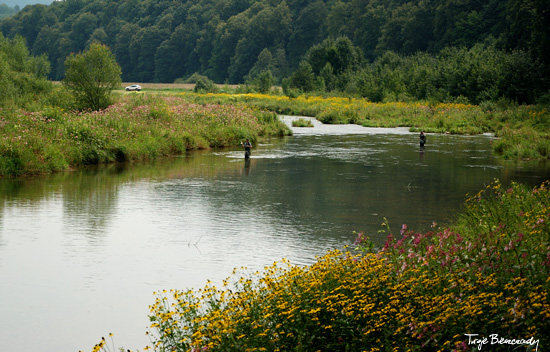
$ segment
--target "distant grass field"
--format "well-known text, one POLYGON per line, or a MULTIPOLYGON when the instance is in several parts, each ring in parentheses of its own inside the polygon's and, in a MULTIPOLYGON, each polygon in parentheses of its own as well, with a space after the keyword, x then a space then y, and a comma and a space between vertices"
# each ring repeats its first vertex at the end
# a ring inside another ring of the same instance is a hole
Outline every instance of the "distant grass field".
POLYGON ((129 82, 123 82, 121 86, 121 90, 130 85, 139 84, 143 89, 152 90, 172 90, 170 89, 179 90, 193 90, 195 85, 196 84, 188 84, 166 83, 149 83, 129 82))
MULTIPOLYGON (((175 91, 179 90, 192 91, 196 85, 193 83, 151 83, 129 82, 123 82, 120 87, 121 90, 123 90, 128 86, 136 84, 140 85, 144 90, 175 90, 175 91)), ((235 85, 215 84, 221 90, 225 88, 228 88, 232 90, 236 89, 240 85, 235 85)), ((62 83, 59 81, 53 81, 54 84, 59 85, 62 83)))
MULTIPOLYGON (((150 83, 128 82, 123 82, 121 86, 121 90, 130 85, 139 84, 143 90, 160 90, 164 91, 168 90, 181 91, 192 91, 196 85, 193 83, 150 83)), ((239 85, 235 85, 215 84, 221 90, 227 88, 232 91, 236 89, 239 85)))

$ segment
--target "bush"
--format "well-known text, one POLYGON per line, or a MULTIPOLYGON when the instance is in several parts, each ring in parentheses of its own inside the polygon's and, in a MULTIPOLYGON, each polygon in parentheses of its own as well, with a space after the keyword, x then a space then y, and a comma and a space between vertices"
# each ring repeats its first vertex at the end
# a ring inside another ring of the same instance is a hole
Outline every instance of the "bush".
POLYGON ((251 85, 254 90, 260 93, 265 94, 269 93, 275 81, 273 76, 270 70, 262 72, 248 80, 247 84, 251 85))
POLYGON ((199 79, 195 85, 194 90, 195 93, 214 93, 218 91, 218 89, 216 85, 212 82, 208 80, 206 81, 201 80, 203 79, 199 79))
MULTIPOLYGON (((546 293, 550 287, 550 246, 548 240, 548 223, 550 219, 548 190, 545 184, 530 191, 514 184, 511 191, 500 193, 493 201, 501 206, 490 209, 484 206, 472 210, 476 217, 469 220, 489 219, 502 211, 494 225, 462 235, 449 228, 423 234, 413 232, 403 224, 399 241, 391 232, 383 248, 376 250, 366 235, 359 233, 355 245, 360 255, 332 250, 308 267, 292 266, 285 260, 252 275, 236 271, 218 288, 210 283, 197 292, 175 290, 159 293, 150 315, 154 347, 160 351, 181 351, 198 350, 219 351, 308 351, 453 350, 460 351, 475 350, 480 344, 470 342, 471 334, 523 340, 520 344, 535 350, 550 343, 547 333, 550 329, 550 300, 546 293), (520 212, 522 218, 515 222, 506 212, 507 207, 520 212), (533 203, 540 200, 543 204, 530 216, 533 203), (531 199, 520 204, 515 201, 516 196, 531 199)), ((507 351, 516 346, 501 341, 490 350, 507 351)), ((498 182, 490 188, 499 189, 498 182)))
POLYGON ((292 122, 292 126, 295 127, 314 127, 310 119, 309 119, 299 118, 301 119, 293 120, 292 122))

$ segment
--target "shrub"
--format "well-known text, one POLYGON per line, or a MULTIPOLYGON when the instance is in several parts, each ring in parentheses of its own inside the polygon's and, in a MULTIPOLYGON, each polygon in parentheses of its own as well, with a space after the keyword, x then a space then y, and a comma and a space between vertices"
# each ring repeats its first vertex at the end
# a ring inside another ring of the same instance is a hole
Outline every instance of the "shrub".
POLYGON ((314 127, 313 124, 310 119, 299 118, 301 119, 293 120, 292 122, 292 126, 295 127, 314 127))
POLYGON ((208 80, 204 81, 206 80, 199 79, 195 85, 194 90, 195 93, 208 93, 206 92, 214 93, 218 91, 218 89, 216 85, 212 82, 208 80))
MULTIPOLYGON (((550 300, 548 296, 550 268, 550 249, 547 224, 550 219, 549 203, 546 185, 529 191, 543 201, 539 220, 524 217, 519 223, 508 223, 511 218, 503 214, 496 228, 481 229, 470 240, 449 228, 423 234, 413 232, 403 225, 399 241, 391 232, 383 248, 376 250, 366 235, 359 234, 355 244, 360 256, 348 252, 330 251, 308 267, 293 266, 284 260, 253 274, 236 271, 219 288, 210 283, 196 292, 175 290, 159 293, 150 315, 154 347, 158 351, 318 351, 443 350, 466 351, 479 349, 479 343, 471 343, 472 333, 482 337, 497 336, 535 350, 550 343, 547 333, 550 329, 550 300), (517 230, 523 227, 541 229, 541 232, 524 233, 517 230)), ((510 206, 515 209, 515 196, 528 191, 515 187, 494 199, 502 205, 491 210, 485 207, 475 209, 476 216, 483 219, 510 206)), ((501 341, 491 350, 506 351, 517 346, 501 341)), ((521 206, 526 215, 530 209, 530 200, 521 206)))

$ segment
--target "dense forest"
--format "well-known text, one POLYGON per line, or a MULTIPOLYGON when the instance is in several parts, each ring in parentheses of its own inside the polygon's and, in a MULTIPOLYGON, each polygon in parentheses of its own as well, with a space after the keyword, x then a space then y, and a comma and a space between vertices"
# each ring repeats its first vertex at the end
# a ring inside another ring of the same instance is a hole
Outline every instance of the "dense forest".
POLYGON ((15 14, 23 8, 28 5, 41 4, 50 4, 53 0, 0 0, 0 20, 4 18, 15 14))
POLYGON ((390 91, 395 95, 404 94, 418 98, 433 96, 463 97, 471 102, 504 97, 521 102, 531 102, 550 89, 550 11, 547 0, 427 0, 423 1, 393 0, 65 0, 46 5, 29 6, 0 22, 0 30, 6 38, 24 37, 33 56, 46 55, 51 64, 50 79, 59 80, 64 77, 64 61, 70 53, 83 51, 93 42, 104 43, 110 47, 122 69, 122 81, 153 82, 171 82, 198 73, 218 83, 242 83, 251 77, 268 70, 277 84, 290 77, 287 83, 302 90, 348 90, 373 100, 382 100, 390 91))
POLYGON ((20 10, 19 6, 11 7, 10 7, 3 3, 0 3, 0 19, 7 17, 16 13, 20 10))
POLYGON ((50 4, 55 0, 0 0, 0 4, 4 4, 9 7, 15 8, 16 7, 21 9, 28 5, 41 4, 50 4))

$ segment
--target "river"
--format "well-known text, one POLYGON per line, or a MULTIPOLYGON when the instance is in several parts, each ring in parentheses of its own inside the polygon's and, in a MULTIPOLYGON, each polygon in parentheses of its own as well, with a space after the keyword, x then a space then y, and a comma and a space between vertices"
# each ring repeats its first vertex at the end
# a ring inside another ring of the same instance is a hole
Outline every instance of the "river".
MULTIPOLYGON (((298 265, 307 265, 330 249, 343 247, 354 242, 354 231, 364 231, 380 244, 384 239, 378 232, 385 216, 396 234, 404 222, 412 229, 425 231, 450 221, 468 194, 476 193, 497 178, 505 184, 515 181, 536 185, 550 178, 549 163, 504 162, 491 153, 491 136, 428 135, 426 148, 418 147, 418 135, 405 129, 372 129, 348 125, 325 126, 314 120, 314 128, 294 128, 294 136, 262 143, 254 147, 250 161, 245 161, 241 149, 229 149, 192 152, 184 156, 147 163, 130 163, 105 166, 41 177, 0 180, 0 351, 89 351, 103 337, 113 332, 115 348, 142 350, 147 343, 148 306, 154 302, 153 291, 202 287, 208 279, 216 283, 227 277, 236 266, 258 271, 283 257, 298 265)), ((294 117, 282 117, 289 124, 294 117)))

